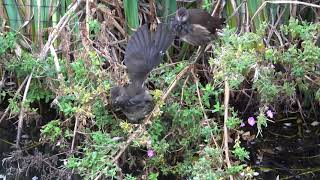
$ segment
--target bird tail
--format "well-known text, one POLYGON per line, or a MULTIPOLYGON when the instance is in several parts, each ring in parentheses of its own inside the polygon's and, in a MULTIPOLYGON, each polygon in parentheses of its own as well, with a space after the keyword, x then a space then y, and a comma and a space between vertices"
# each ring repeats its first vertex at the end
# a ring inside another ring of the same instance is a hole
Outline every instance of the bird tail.
MULTIPOLYGON (((130 55, 139 53, 143 53, 142 51, 146 49, 151 43, 151 37, 149 29, 147 24, 145 24, 143 25, 137 29, 137 30, 132 36, 128 42, 128 44, 126 48, 126 56, 130 55)), ((127 59, 126 57, 124 58, 127 59)))
MULTIPOLYGON (((157 28, 155 32, 150 32, 150 31, 147 24, 142 25, 133 35, 129 41, 126 50, 126 55, 130 55, 138 53, 137 52, 148 58, 152 57, 155 54, 160 51, 164 53, 169 47, 173 41, 174 40, 174 36, 172 32, 169 28, 169 25, 161 23, 159 23, 157 28)), ((155 66, 159 65, 156 62, 155 66)))
POLYGON ((129 78, 133 84, 137 84, 137 86, 141 86, 144 81, 147 77, 149 72, 154 68, 159 65, 165 52, 169 47, 173 41, 174 37, 169 29, 168 25, 163 24, 159 24, 155 32, 148 29, 148 24, 144 24, 134 33, 129 41, 126 49, 125 58, 125 63, 128 69, 129 78))
POLYGON ((157 28, 155 34, 153 38, 154 40, 154 44, 157 50, 162 52, 163 54, 167 50, 172 43, 174 39, 174 35, 172 31, 171 32, 170 28, 168 24, 159 23, 157 28))

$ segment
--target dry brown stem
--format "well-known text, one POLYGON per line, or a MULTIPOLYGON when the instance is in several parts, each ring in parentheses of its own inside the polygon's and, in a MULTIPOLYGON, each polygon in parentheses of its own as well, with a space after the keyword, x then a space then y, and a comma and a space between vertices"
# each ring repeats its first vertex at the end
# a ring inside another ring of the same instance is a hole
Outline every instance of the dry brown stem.
MULTIPOLYGON (((228 81, 226 76, 225 81, 224 104, 224 124, 223 128, 224 136, 224 149, 223 147, 225 154, 225 159, 228 168, 231 168, 231 165, 229 155, 228 139, 229 139, 227 124, 228 116, 229 101, 230 95, 230 93, 228 81)), ((230 175, 230 180, 233 180, 233 176, 230 175)))
POLYGON ((19 145, 20 143, 21 133, 23 125, 23 119, 25 111, 24 104, 26 100, 28 91, 29 90, 30 84, 33 74, 33 69, 31 73, 28 77, 27 83, 25 89, 22 101, 21 102, 20 108, 20 112, 19 116, 18 125, 16 141, 16 147, 20 149, 20 145, 19 145))

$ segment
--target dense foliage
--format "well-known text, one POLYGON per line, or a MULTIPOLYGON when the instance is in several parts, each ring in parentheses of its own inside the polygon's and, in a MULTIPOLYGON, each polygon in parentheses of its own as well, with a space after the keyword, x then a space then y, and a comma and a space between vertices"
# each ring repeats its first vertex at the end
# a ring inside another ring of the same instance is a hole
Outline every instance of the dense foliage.
MULTIPOLYGON (((7 128, 16 128, 15 122, 23 108, 24 116, 23 137, 17 150, 7 152, 4 161, 8 173, 15 175, 22 173, 40 174, 41 179, 70 176, 75 173, 86 179, 93 179, 104 176, 119 179, 156 179, 160 177, 190 179, 224 179, 233 176, 249 179, 257 175, 256 170, 250 166, 250 154, 245 144, 255 138, 263 138, 262 133, 268 125, 283 117, 299 116, 303 114, 308 118, 315 119, 319 113, 320 91, 320 51, 319 42, 320 24, 303 21, 292 18, 275 30, 278 35, 271 35, 266 23, 259 23, 255 31, 238 33, 232 24, 224 28, 219 38, 210 44, 211 50, 204 53, 202 63, 191 64, 195 57, 188 54, 196 54, 194 48, 183 45, 181 49, 173 48, 169 50, 169 57, 160 66, 150 74, 147 84, 159 108, 154 111, 145 131, 141 130, 139 136, 135 137, 129 147, 124 146, 126 140, 131 134, 139 129, 139 125, 129 123, 122 114, 114 111, 110 106, 109 91, 112 86, 126 82, 125 71, 120 63, 121 57, 116 63, 102 55, 94 47, 79 46, 78 53, 72 58, 68 55, 51 53, 46 59, 40 59, 34 49, 30 50, 22 49, 17 40, 23 35, 10 31, 3 31, 0 35, 0 44, 1 74, 3 78, 0 95, 2 115, 8 106, 11 118, 5 119, 7 128), (226 80, 229 86, 230 96, 228 119, 224 121, 226 80), (231 167, 227 166, 223 141, 228 141, 231 167), (166 99, 161 99, 173 83, 173 89, 166 99), (224 123, 228 128, 228 139, 224 138, 224 123), (115 157, 123 148, 127 150, 119 157, 115 157), (23 96, 26 86, 29 88, 25 98, 23 96), (32 75, 30 84, 24 82, 32 75), (251 138, 244 138, 249 131, 251 138), (292 111, 304 111, 299 115, 292 111), (57 60, 61 70, 57 71, 57 60), (21 92, 17 91, 19 86, 23 87, 21 92)), ((105 25, 95 19, 89 19, 89 36, 98 43, 104 35, 105 25)), ((206 1, 203 8, 212 9, 213 5, 206 1)), ((15 136, 7 141, 14 142, 15 136)))

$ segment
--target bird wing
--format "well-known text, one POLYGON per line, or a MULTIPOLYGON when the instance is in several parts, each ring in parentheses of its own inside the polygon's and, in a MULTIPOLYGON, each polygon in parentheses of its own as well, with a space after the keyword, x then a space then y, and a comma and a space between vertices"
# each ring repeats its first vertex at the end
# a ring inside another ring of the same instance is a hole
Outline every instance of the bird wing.
POLYGON ((159 65, 163 56, 170 45, 173 41, 174 37, 170 30, 168 29, 167 25, 161 24, 158 25, 156 32, 151 32, 149 29, 147 23, 139 28, 132 36, 128 43, 125 53, 125 65, 127 66, 129 78, 133 84, 136 84, 137 86, 141 86, 147 77, 149 72, 154 68, 159 65))
POLYGON ((216 29, 221 29, 222 27, 225 24, 225 20, 226 19, 215 16, 211 16, 209 13, 202 9, 188 9, 191 24, 198 24, 202 26, 207 27, 209 31, 213 34, 217 33, 216 32, 216 29))
POLYGON ((198 24, 194 24, 192 27, 192 31, 191 31, 186 35, 181 37, 181 39, 187 42, 192 45, 196 46, 200 45, 204 45, 211 40, 211 32, 207 30, 207 29, 202 26, 198 24))

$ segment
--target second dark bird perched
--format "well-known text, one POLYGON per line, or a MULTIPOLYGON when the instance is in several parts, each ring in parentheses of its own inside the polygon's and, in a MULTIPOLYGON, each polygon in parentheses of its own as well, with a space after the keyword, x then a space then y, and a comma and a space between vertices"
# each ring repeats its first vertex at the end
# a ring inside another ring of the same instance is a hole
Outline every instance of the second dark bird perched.
POLYGON ((152 69, 159 65, 166 51, 173 41, 174 37, 167 25, 163 24, 159 24, 155 32, 154 31, 150 31, 147 24, 145 24, 139 28, 132 36, 128 43, 125 53, 125 60, 124 60, 127 70, 130 83, 124 86, 118 86, 111 88, 110 92, 112 105, 120 109, 126 116, 130 122, 137 123, 148 114, 150 113, 154 106, 153 100, 147 89, 144 87, 144 83, 152 69))
POLYGON ((174 18, 171 22, 171 27, 178 37, 184 41, 192 45, 198 46, 205 45, 213 39, 216 34, 216 29, 221 29, 225 22, 225 19, 214 16, 212 16, 207 12, 201 9, 187 9, 183 7, 177 10, 174 18))

